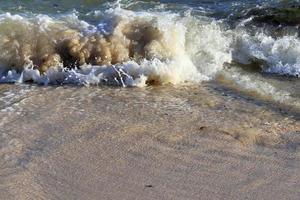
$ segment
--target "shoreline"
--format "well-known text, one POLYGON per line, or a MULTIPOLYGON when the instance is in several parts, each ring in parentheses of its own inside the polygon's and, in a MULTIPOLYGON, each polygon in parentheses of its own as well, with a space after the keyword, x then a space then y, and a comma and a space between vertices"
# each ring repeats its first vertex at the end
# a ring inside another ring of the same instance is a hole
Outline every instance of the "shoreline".
POLYGON ((1 146, 0 173, 0 196, 6 199, 28 199, 32 198, 49 199, 121 199, 141 198, 146 199, 215 199, 229 197, 233 199, 249 198, 254 199, 262 198, 271 199, 272 197, 296 199, 299 195, 300 152, 299 148, 300 136, 299 130, 300 122, 297 118, 280 113, 264 104, 255 103, 229 94, 215 91, 213 83, 199 86, 163 86, 143 88, 81 87, 39 87, 27 85, 0 85, 0 91, 10 91, 15 94, 21 87, 25 91, 10 104, 11 112, 1 110, 0 118, 7 114, 0 127, 1 146))

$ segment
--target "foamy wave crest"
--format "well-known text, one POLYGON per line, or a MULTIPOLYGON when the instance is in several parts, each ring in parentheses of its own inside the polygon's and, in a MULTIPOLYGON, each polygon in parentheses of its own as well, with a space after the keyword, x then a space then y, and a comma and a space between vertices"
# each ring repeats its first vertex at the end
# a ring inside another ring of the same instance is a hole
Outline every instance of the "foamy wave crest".
POLYGON ((189 16, 181 16, 169 13, 134 12, 118 8, 114 8, 101 13, 102 19, 98 25, 93 25, 78 19, 75 14, 63 16, 58 19, 43 15, 39 15, 32 17, 26 17, 18 15, 4 14, 0 16, 0 82, 32 81, 42 84, 62 84, 66 83, 85 84, 97 84, 104 83, 128 86, 141 86, 149 84, 165 84, 170 83, 175 84, 185 82, 198 82, 212 78, 222 67, 224 62, 230 62, 231 57, 229 45, 217 24, 205 21, 201 24, 200 20, 189 16), (206 41, 209 37, 210 42, 206 41))
POLYGON ((256 34, 255 36, 251 36, 246 33, 242 33, 238 32, 236 38, 235 48, 234 55, 234 59, 243 64, 250 64, 254 62, 259 64, 262 70, 267 73, 271 73, 283 75, 300 76, 300 41, 298 37, 294 36, 284 36, 279 38, 275 38, 262 33, 256 34))

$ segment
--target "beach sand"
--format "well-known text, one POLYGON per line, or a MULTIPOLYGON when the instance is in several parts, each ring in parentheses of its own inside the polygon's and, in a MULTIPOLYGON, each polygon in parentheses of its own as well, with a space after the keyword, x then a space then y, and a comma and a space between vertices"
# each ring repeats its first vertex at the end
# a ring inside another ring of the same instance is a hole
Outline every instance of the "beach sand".
POLYGON ((287 108, 280 108, 270 103, 235 94, 218 87, 212 83, 205 83, 200 86, 160 86, 141 88, 136 88, 53 86, 14 85, 0 84, 0 199, 156 199, 300 199, 300 128, 299 113, 287 108))

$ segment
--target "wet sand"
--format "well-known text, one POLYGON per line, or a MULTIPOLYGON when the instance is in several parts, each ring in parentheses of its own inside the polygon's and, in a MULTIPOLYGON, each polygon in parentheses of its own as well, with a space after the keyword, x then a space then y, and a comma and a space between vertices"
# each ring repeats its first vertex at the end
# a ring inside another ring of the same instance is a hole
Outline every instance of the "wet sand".
POLYGON ((199 86, 162 86, 143 88, 85 87, 66 86, 62 87, 43 87, 28 85, 0 85, 0 199, 181 199, 300 199, 300 126, 299 113, 290 108, 279 108, 271 103, 258 101, 248 97, 244 97, 217 87, 212 83, 206 83, 199 86))

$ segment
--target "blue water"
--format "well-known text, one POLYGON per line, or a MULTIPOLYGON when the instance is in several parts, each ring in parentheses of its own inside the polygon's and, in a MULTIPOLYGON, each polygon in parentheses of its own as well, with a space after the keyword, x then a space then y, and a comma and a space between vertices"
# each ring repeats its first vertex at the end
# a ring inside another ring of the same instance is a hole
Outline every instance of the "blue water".
MULTIPOLYGON (((122 0, 118 2, 124 7, 130 9, 153 9, 158 7, 164 4, 164 9, 175 10, 173 9, 183 10, 188 8, 199 9, 203 9, 218 16, 226 17, 226 15, 230 15, 234 14, 233 12, 237 12, 245 9, 249 9, 262 6, 267 7, 281 7, 300 6, 299 1, 295 1, 265 0, 248 0, 244 1, 228 0, 218 0, 220 1, 212 0, 186 0, 182 1, 174 0, 164 0, 160 1, 152 0, 145 1, 133 0, 122 0)), ((94 10, 105 9, 116 3, 114 1, 96 0, 50 0, 13 0, 9 1, 1 0, 0 3, 1 3, 0 10, 2 12, 7 12, 22 13, 26 12, 50 14, 58 13, 69 12, 73 11, 74 9, 81 13, 94 10)))

